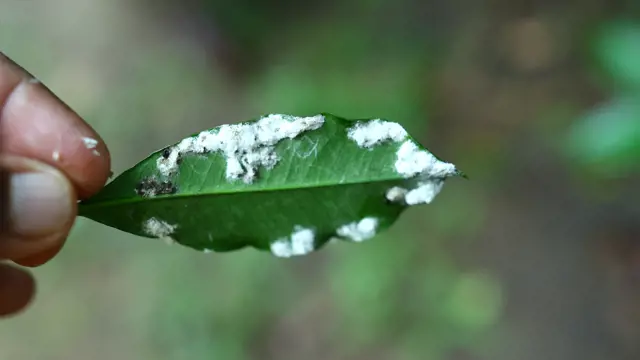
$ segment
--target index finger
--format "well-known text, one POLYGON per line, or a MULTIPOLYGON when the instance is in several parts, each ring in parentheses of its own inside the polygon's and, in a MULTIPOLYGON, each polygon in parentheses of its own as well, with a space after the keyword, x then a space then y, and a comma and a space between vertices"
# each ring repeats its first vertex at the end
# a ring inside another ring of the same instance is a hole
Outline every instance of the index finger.
POLYGON ((87 198, 101 189, 108 179, 110 172, 110 155, 106 146, 99 135, 71 109, 26 71, 0 52, 0 153, 25 157, 40 161, 56 168, 69 178, 80 198, 87 198))

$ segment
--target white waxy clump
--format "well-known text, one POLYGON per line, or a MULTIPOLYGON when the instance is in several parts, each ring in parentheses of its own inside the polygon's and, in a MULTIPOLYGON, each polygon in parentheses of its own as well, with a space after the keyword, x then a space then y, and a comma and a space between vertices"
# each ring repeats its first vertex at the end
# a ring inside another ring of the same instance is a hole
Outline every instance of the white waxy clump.
POLYGON ((52 153, 52 157, 53 161, 58 162, 60 159, 60 153, 59 151, 55 151, 52 153))
POLYGON ((405 189, 400 187, 393 187, 386 192, 386 199, 392 202, 404 202, 405 195, 407 194, 408 190, 405 189))
POLYGON ((444 178, 456 174, 456 169, 454 164, 442 162, 433 155, 427 151, 419 149, 417 145, 412 140, 408 140, 400 146, 397 152, 397 159, 395 165, 397 172, 407 178, 412 177, 419 174, 423 177, 427 177, 444 178))
POLYGON ((313 230, 309 228, 304 228, 297 225, 289 238, 282 238, 275 241, 271 244, 271 251, 275 256, 287 258, 289 257, 310 254, 315 248, 315 234, 313 230))
POLYGON ((429 179, 419 183, 417 187, 411 190, 409 190, 399 187, 394 187, 388 190, 385 197, 390 201, 396 203, 400 203, 408 205, 428 204, 432 202, 442 189, 445 181, 441 179, 429 179))
POLYGON ((273 242, 270 246, 271 251, 275 256, 280 257, 287 258, 292 256, 292 252, 290 240, 286 238, 283 239, 280 239, 273 242))
POLYGON ((420 183, 418 187, 406 193, 405 198, 405 204, 410 205, 427 204, 431 203, 436 196, 442 189, 444 182, 441 180, 434 180, 420 183))
POLYGON ((387 141, 399 142, 405 139, 408 135, 405 129, 397 123, 386 121, 380 119, 376 119, 365 122, 359 122, 348 130, 348 138, 356 142, 358 146, 368 148, 381 144, 387 141))
POLYGON ((171 235, 174 233, 178 226, 176 225, 172 225, 162 220, 152 217, 144 222, 143 227, 144 233, 152 237, 158 238, 164 240, 168 244, 172 244, 176 241, 171 238, 171 235))
POLYGON ((337 231, 337 235, 348 239, 357 242, 361 242, 365 240, 369 239, 375 236, 378 225, 378 219, 373 217, 366 217, 358 222, 354 222, 341 226, 337 231))
POLYGON ((96 150, 97 144, 98 146, 98 141, 95 139, 87 137, 83 137, 82 140, 84 144, 87 149, 92 150, 92 153, 97 156, 100 156, 100 153, 96 150))
POLYGON ((442 189, 445 178, 459 174, 455 165, 438 160, 434 155, 427 151, 421 149, 411 140, 407 140, 401 145, 396 154, 397 158, 395 164, 396 171, 406 178, 418 177, 418 187, 409 190, 398 187, 394 187, 388 190, 386 194, 386 198, 391 201, 408 205, 430 204, 433 200, 442 189))
POLYGON ((158 169, 162 175, 168 176, 174 173, 178 167, 178 160, 181 156, 194 153, 199 154, 218 151, 225 155, 227 164, 225 177, 229 180, 236 180, 242 178, 246 184, 253 182, 260 167, 271 169, 276 165, 279 159, 275 151, 275 145, 282 140, 295 138, 301 133, 318 129, 324 124, 324 116, 320 115, 309 117, 298 117, 286 115, 273 114, 262 118, 255 122, 242 124, 224 125, 212 131, 201 132, 197 137, 185 139, 157 160, 158 169))
MULTIPOLYGON (((370 148, 388 141, 400 142, 404 141, 397 151, 395 166, 396 171, 405 178, 412 178, 418 176, 421 181, 416 189, 407 189, 400 187, 393 187, 386 192, 385 197, 392 202, 412 205, 430 203, 441 190, 444 178, 457 174, 456 167, 452 164, 440 161, 431 153, 422 149, 411 139, 407 139, 408 134, 399 124, 378 119, 365 122, 359 122, 348 130, 348 138, 356 142, 359 147, 370 148)), ((342 227, 341 231, 346 234, 358 234, 359 224, 352 223, 342 227)), ((353 235, 354 238, 362 238, 358 235, 353 235)))

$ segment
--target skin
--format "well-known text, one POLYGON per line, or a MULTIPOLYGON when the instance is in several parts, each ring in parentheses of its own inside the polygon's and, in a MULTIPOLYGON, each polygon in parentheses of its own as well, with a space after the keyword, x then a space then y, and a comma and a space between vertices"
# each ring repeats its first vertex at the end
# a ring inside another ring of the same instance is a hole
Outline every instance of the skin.
POLYGON ((28 269, 47 263, 59 253, 73 225, 77 212, 77 201, 93 195, 104 186, 110 173, 110 156, 105 144, 96 132, 72 110, 27 72, 0 52, 0 204, 5 204, 0 210, 0 286, 0 316, 14 315, 27 307, 33 298, 36 289, 34 280, 28 269), (59 227, 48 232, 27 237, 13 234, 6 210, 9 195, 8 181, 9 173, 33 171, 49 172, 61 178, 68 188, 61 188, 68 196, 69 203, 73 209, 59 227), (96 148, 99 156, 87 149, 82 137, 89 137, 98 141, 96 148), (60 156, 51 156, 56 151, 60 156))

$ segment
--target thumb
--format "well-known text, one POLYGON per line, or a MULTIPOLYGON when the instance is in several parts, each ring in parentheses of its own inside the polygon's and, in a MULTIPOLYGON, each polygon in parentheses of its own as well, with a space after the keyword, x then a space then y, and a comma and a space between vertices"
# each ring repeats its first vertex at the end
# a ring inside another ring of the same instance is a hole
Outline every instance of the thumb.
POLYGON ((76 194, 70 182, 64 175, 54 168, 34 160, 20 157, 4 155, 0 157, 0 259, 9 259, 19 262, 42 253, 57 252, 62 245, 71 228, 76 215, 76 194))

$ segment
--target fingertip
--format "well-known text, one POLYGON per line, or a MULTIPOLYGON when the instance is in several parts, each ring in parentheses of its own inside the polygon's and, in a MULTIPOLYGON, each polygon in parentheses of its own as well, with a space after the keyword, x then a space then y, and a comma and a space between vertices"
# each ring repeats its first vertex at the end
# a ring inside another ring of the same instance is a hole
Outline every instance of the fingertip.
POLYGON ((4 236, 0 241, 0 260, 4 259, 9 260, 17 264, 25 266, 34 267, 39 266, 47 262, 57 254, 64 245, 69 234, 67 230, 66 232, 60 232, 45 236, 34 238, 27 238, 11 236, 4 236))
POLYGON ((63 242, 56 243, 57 244, 45 249, 42 251, 33 255, 18 259, 14 259, 13 262, 21 266, 33 268, 41 266, 45 264, 55 257, 59 253, 63 246, 63 242))
POLYGON ((28 259, 39 254, 49 254, 54 255, 63 245, 76 217, 77 211, 77 198, 74 190, 68 179, 56 169, 33 160, 12 156, 0 156, 0 170, 9 173, 9 179, 5 185, 9 191, 7 198, 3 197, 1 205, 4 210, 2 214, 4 226, 0 235, 0 259, 27 259, 31 261, 42 261, 28 259))
POLYGON ((0 151, 35 159, 58 168, 70 178, 74 185, 80 198, 87 198, 99 191, 110 177, 111 163, 109 151, 103 140, 92 127, 36 78, 1 52, 0 53, 0 151))
POLYGON ((36 159, 59 169, 71 179, 80 198, 86 198, 98 192, 107 181, 110 173, 111 163, 109 150, 101 137, 83 120, 44 86, 38 82, 29 81, 24 79, 6 99, 2 115, 2 126, 0 132, 5 152, 11 153, 36 159))
POLYGON ((0 264, 0 317, 5 317, 17 314, 24 310, 31 302, 35 294, 36 286, 34 279, 28 272, 7 264, 0 264))

